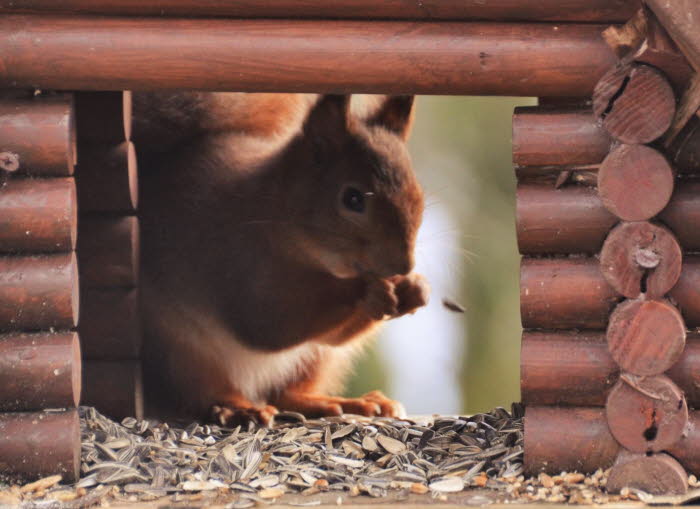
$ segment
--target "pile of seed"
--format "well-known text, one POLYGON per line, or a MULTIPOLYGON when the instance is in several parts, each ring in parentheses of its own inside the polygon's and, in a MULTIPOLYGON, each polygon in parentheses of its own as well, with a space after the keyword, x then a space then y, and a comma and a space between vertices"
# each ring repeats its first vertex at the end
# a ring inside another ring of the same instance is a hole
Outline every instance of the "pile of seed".
POLYGON ((214 425, 171 426, 165 423, 127 418, 119 424, 101 415, 93 408, 81 408, 82 438, 81 480, 73 486, 60 486, 60 476, 55 476, 22 486, 0 486, 0 505, 23 502, 50 508, 52 501, 64 507, 83 507, 106 500, 136 502, 167 498, 172 501, 225 500, 231 508, 248 507, 294 493, 296 505, 319 505, 318 495, 385 497, 390 494, 427 494, 444 499, 445 494, 460 492, 469 487, 490 488, 502 495, 501 499, 560 502, 597 503, 639 498, 639 493, 628 493, 614 497, 604 494, 606 473, 600 471, 588 477, 574 473, 525 479, 522 474, 523 440, 521 407, 514 405, 512 414, 501 408, 471 417, 435 417, 429 422, 348 416, 324 419, 307 419, 296 413, 281 413, 272 428, 240 427, 229 429, 214 425))
POLYGON ((414 493, 436 493, 457 492, 474 483, 483 485, 487 477, 518 477, 522 471, 522 421, 519 408, 515 417, 503 409, 467 418, 437 418, 428 426, 407 420, 348 418, 310 420, 295 412, 281 414, 272 428, 225 429, 219 426, 192 424, 184 428, 171 427, 167 424, 125 418, 120 425, 87 407, 82 414, 85 423, 80 487, 86 488, 98 485, 121 485, 123 493, 136 495, 139 500, 198 491, 231 491, 237 494, 242 506, 264 499, 274 499, 286 493, 315 494, 325 490, 382 497, 390 490, 408 490, 414 493))

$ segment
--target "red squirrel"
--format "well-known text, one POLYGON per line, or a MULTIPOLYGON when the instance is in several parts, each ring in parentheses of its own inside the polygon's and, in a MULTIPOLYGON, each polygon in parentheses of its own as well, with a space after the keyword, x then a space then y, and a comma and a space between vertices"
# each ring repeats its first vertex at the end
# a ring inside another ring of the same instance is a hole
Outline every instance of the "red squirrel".
POLYGON ((224 424, 253 420, 266 425, 280 409, 316 416, 347 414, 400 416, 402 406, 377 391, 355 398, 335 397, 366 337, 381 321, 413 312, 428 301, 428 285, 421 275, 414 273, 414 245, 424 206, 423 194, 413 172, 405 143, 412 122, 413 96, 390 96, 364 117, 352 112, 348 95, 236 94, 135 94, 135 140, 143 156, 141 167, 142 293, 144 333, 144 372, 149 412, 163 416, 212 417, 224 424))

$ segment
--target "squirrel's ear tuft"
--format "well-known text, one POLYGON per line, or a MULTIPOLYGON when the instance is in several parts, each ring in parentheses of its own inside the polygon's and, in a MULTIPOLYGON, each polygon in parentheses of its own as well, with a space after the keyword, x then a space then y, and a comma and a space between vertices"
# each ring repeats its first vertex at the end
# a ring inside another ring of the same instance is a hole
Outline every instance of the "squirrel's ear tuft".
POLYGON ((375 125, 383 127, 396 134, 404 140, 408 138, 413 121, 414 103, 414 95, 398 95, 396 96, 389 96, 375 114, 370 117, 366 122, 370 125, 375 125))
POLYGON ((348 130, 351 95, 325 95, 320 97, 317 103, 311 110, 305 123, 304 129, 306 133, 331 135, 340 133, 348 130))

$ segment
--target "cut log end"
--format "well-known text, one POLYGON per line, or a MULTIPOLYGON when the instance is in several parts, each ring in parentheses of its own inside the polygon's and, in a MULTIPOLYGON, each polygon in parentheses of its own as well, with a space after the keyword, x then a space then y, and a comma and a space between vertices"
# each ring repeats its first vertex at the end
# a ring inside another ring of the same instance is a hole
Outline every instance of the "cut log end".
POLYGON ((604 160, 598 173, 598 190, 602 202, 607 209, 621 219, 628 221, 641 221, 650 219, 663 210, 670 201, 674 187, 674 171, 664 156, 654 149, 641 145, 621 145, 611 152, 604 160))
POLYGON ((684 468, 672 457, 663 453, 649 455, 631 453, 627 451, 622 451, 611 470, 606 486, 608 493, 619 493, 624 487, 638 489, 650 494, 657 495, 682 494, 687 492, 688 486, 688 477, 684 468))
POLYGON ((608 396, 606 404, 606 412, 608 424, 611 433, 622 446, 633 452, 642 453, 663 451, 679 441, 688 422, 688 407, 682 391, 667 376, 640 377, 623 372, 618 382, 613 388, 608 396))
POLYGON ((611 136, 624 143, 635 144, 650 143, 664 134, 670 126, 675 112, 675 97, 670 83, 657 69, 641 64, 631 64, 616 67, 604 75, 598 82, 594 90, 593 99, 594 113, 611 136))
POLYGON ((674 235, 666 228, 646 222, 621 223, 611 231, 604 243, 600 256, 601 270, 605 278, 614 289, 626 297, 633 299, 645 294, 648 299, 659 299, 672 289, 679 279, 681 271, 682 255, 679 244, 674 235))
POLYGON ((607 331, 607 340, 612 357, 623 370, 636 375, 646 376, 662 374, 674 365, 682 355, 686 339, 686 328, 679 311, 669 303, 661 301, 642 301, 637 300, 624 302, 617 307, 611 316, 607 331))

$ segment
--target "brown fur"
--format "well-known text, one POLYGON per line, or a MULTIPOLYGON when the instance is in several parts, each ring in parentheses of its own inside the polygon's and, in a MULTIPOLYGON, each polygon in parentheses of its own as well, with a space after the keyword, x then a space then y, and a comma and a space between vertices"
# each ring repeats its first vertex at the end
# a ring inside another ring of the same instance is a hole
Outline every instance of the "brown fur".
POLYGON ((228 422, 252 416, 265 422, 276 406, 319 414, 346 412, 397 414, 397 405, 376 392, 354 400, 327 396, 327 392, 338 388, 357 344, 386 316, 393 317, 410 312, 427 302, 427 287, 421 276, 411 273, 415 239, 423 208, 423 195, 412 171, 404 143, 412 116, 412 98, 389 98, 364 118, 351 114, 347 96, 314 97, 266 94, 238 95, 236 100, 251 100, 246 105, 234 104, 233 95, 195 94, 170 95, 165 108, 154 94, 135 97, 139 148, 151 138, 147 167, 142 172, 142 285, 146 336, 145 357, 147 387, 151 387, 150 403, 161 410, 200 416, 215 404, 218 418, 228 422), (348 186, 361 190, 366 202, 365 213, 352 212, 342 201, 348 186))

